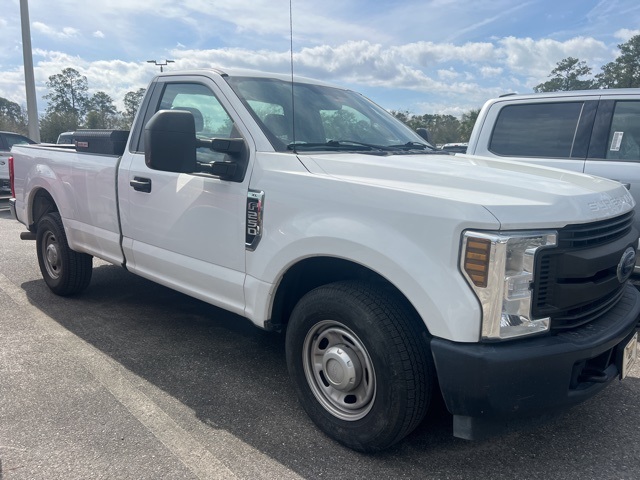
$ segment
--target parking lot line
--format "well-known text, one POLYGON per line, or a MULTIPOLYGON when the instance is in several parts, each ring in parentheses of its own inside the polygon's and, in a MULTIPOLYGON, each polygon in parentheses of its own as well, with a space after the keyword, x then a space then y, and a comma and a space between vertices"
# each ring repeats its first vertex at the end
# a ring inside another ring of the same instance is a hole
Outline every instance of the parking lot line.
POLYGON ((63 351, 72 356, 98 380, 110 393, 121 404, 184 464, 196 477, 204 479, 233 479, 237 476, 190 434, 178 425, 172 418, 122 374, 113 360, 66 329, 29 302, 25 292, 14 284, 4 275, 0 273, 0 289, 30 317, 38 327, 52 336, 63 351))

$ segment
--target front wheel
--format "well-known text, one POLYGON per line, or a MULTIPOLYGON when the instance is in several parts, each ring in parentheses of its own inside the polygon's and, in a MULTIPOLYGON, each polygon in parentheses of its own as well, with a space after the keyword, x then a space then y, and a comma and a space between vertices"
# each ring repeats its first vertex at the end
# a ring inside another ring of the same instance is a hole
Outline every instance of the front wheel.
POLYGON ((286 345, 289 372, 302 405, 313 421, 327 434, 346 446, 361 451, 376 451, 384 449, 400 440, 415 428, 423 418, 428 408, 435 374, 427 343, 423 335, 427 331, 394 293, 360 282, 339 282, 317 288, 303 297, 294 309, 287 328, 286 345))
POLYGON ((38 261, 41 272, 46 284, 55 294, 63 296, 79 293, 89 285, 92 274, 92 256, 84 253, 75 252, 69 248, 61 218, 58 212, 44 215, 38 222, 36 240, 38 261))

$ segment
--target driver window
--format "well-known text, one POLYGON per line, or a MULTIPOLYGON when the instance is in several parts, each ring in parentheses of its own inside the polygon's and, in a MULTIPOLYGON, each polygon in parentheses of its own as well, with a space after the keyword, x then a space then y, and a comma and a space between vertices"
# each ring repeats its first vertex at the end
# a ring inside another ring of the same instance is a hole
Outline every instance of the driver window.
MULTIPOLYGON (((189 111, 194 117, 196 134, 197 138, 228 138, 237 137, 233 122, 212 91, 200 84, 182 83, 167 84, 160 101, 159 110, 182 110, 189 111)), ((198 162, 207 163, 224 160, 225 154, 211 151, 207 148, 198 148, 196 157, 198 162)))

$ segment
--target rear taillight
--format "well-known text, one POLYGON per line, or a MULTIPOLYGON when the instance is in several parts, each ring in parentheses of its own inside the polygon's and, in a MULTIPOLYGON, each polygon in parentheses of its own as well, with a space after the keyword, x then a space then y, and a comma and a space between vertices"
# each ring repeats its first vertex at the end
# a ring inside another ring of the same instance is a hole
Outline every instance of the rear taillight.
POLYGON ((9 176, 11 192, 11 197, 15 198, 14 175, 14 157, 10 156, 8 159, 9 172, 9 176))

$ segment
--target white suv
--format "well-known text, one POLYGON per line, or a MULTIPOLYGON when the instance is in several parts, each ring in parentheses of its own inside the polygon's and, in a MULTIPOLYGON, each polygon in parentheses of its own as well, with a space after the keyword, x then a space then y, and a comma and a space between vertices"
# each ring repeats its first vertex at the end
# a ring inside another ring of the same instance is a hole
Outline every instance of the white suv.
MULTIPOLYGON (((487 101, 478 115, 467 149, 467 154, 480 156, 522 161, 586 173, 619 181, 628 188, 636 203, 635 225, 640 230, 640 124, 640 88, 557 92, 523 95, 508 95, 487 101)), ((595 204, 589 207, 595 210, 606 206, 595 204)), ((604 198, 601 202, 609 202, 614 200, 604 198)))

